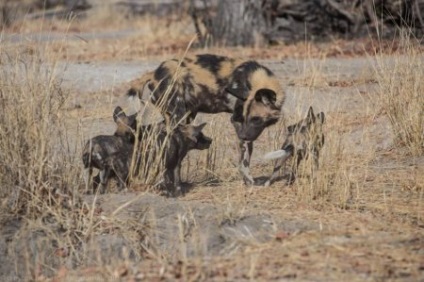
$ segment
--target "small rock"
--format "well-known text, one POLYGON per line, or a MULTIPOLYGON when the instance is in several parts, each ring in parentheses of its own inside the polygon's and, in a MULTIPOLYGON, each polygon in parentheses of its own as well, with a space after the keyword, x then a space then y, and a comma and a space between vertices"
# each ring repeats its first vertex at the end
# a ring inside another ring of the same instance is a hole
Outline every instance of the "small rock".
POLYGON ((288 238, 289 236, 289 234, 283 231, 280 231, 276 233, 275 238, 278 241, 283 241, 283 240, 288 238))

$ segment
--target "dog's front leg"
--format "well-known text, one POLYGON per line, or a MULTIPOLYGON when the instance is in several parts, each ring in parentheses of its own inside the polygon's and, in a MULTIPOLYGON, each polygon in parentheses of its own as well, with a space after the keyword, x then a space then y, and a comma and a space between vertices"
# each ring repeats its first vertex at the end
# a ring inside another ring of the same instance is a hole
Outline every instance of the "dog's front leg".
POLYGON ((165 193, 168 196, 172 196, 174 195, 175 187, 175 180, 174 176, 175 176, 174 170, 166 169, 165 173, 164 174, 164 189, 166 190, 165 193))
POLYGON ((181 160, 179 160, 178 164, 174 170, 174 182, 175 192, 175 196, 177 196, 183 192, 181 186, 181 160))
POLYGON ((253 149, 253 142, 251 141, 240 141, 240 152, 241 154, 239 166, 239 170, 243 177, 244 183, 247 185, 252 185, 254 184, 254 180, 250 173, 250 160, 253 149))

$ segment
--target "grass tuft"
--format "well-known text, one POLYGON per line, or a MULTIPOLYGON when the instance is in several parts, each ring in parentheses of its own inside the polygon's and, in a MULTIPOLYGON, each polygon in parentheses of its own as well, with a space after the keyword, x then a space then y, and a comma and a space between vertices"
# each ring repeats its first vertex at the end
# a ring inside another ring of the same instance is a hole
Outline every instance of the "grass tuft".
POLYGON ((393 61, 382 60, 384 56, 377 56, 378 67, 376 70, 377 78, 380 88, 380 97, 382 112, 388 116, 391 124, 391 128, 397 139, 397 145, 407 148, 409 154, 415 156, 421 156, 424 152, 424 66, 422 52, 416 47, 419 42, 406 32, 402 32, 401 51, 403 55, 393 56, 393 61))

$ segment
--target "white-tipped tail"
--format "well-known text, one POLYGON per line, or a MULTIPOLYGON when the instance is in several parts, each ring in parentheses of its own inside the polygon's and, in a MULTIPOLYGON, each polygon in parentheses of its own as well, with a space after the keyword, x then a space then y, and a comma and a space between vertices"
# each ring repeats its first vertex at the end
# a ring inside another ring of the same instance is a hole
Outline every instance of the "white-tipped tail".
POLYGON ((290 153, 285 150, 278 150, 276 151, 270 152, 265 154, 263 157, 264 160, 270 160, 284 158, 288 158, 290 155, 290 153))

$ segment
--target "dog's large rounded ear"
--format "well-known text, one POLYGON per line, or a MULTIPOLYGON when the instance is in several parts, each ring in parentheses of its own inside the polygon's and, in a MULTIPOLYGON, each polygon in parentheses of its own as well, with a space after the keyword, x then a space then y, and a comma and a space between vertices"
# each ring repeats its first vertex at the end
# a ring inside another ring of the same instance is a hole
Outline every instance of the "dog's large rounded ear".
POLYGON ((126 95, 129 97, 132 97, 139 96, 140 99, 141 97, 140 98, 141 94, 140 91, 133 87, 132 87, 127 91, 126 95))
POLYGON ((289 125, 287 128, 287 130, 289 134, 293 134, 295 131, 297 127, 297 124, 292 124, 294 125, 289 125))
POLYGON ((317 114, 317 116, 318 120, 321 122, 322 125, 325 121, 325 114, 322 112, 321 112, 317 114))
POLYGON ((137 120, 138 114, 136 113, 134 114, 133 114, 129 116, 127 116, 129 125, 132 129, 136 130, 137 128, 137 120))
POLYGON ((207 124, 206 122, 204 123, 203 123, 199 125, 194 127, 195 134, 198 135, 203 129, 207 124))
POLYGON ((179 125, 179 129, 182 134, 187 138, 191 140, 196 143, 197 143, 197 135, 199 134, 196 134, 196 127, 189 124, 185 125, 179 125))
POLYGON ((275 105, 276 99, 276 94, 273 90, 262 88, 264 89, 259 89, 255 94, 255 100, 261 102, 266 105, 275 105))
POLYGON ((226 87, 226 91, 230 94, 243 101, 246 101, 249 90, 246 84, 246 82, 244 82, 241 80, 236 79, 229 83, 230 84, 226 87))
POLYGON ((314 112, 312 106, 310 106, 310 107, 307 114, 306 120, 308 124, 314 123, 316 118, 314 114, 314 112))
POLYGON ((113 114, 113 119, 116 124, 120 118, 121 119, 127 117, 125 113, 121 107, 119 106, 117 106, 114 111, 113 114))
POLYGON ((134 136, 133 135, 133 130, 132 125, 130 119, 125 113, 121 107, 117 106, 114 111, 113 116, 114 122, 116 123, 117 127, 115 133, 115 135, 121 136, 125 136, 133 140, 134 136))

